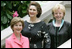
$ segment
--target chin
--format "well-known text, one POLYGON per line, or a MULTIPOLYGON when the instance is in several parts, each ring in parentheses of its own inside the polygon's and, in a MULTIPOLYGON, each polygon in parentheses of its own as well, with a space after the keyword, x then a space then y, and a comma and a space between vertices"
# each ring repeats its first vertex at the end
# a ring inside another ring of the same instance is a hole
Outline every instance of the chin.
POLYGON ((34 17, 34 15, 30 15, 30 17, 34 17))
POLYGON ((22 31, 17 31, 17 33, 20 33, 22 31))
POLYGON ((61 21, 61 19, 57 19, 57 21, 61 21))
POLYGON ((61 20, 60 17, 59 19, 55 19, 57 20, 61 20))

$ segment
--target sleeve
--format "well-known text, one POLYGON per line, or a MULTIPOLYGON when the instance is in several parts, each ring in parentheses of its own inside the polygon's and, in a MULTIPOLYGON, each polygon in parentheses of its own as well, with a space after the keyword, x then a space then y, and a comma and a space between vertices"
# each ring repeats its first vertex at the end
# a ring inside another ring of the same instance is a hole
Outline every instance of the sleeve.
POLYGON ((42 26, 42 32, 44 40, 44 48, 50 48, 51 41, 49 33, 47 27, 48 26, 44 23, 42 26))
POLYGON ((30 45, 29 40, 27 37, 28 45, 27 49, 28 48, 30 48, 29 43, 30 45))
POLYGON ((71 24, 69 24, 68 31, 68 39, 72 38, 71 37, 71 24))
POLYGON ((51 23, 48 23, 47 26, 48 31, 50 28, 51 23))
POLYGON ((6 38, 5 44, 5 48, 11 48, 10 41, 9 42, 6 38))

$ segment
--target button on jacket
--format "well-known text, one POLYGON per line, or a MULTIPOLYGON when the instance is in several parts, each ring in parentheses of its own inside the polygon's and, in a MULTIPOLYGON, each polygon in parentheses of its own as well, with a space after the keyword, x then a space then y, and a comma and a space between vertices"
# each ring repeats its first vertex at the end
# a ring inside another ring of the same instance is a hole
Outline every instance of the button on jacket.
POLYGON ((6 39, 6 46, 5 44, 6 48, 29 48, 29 41, 27 37, 22 36, 22 34, 20 34, 21 38, 20 42, 16 37, 14 33, 10 36, 10 37, 6 39))

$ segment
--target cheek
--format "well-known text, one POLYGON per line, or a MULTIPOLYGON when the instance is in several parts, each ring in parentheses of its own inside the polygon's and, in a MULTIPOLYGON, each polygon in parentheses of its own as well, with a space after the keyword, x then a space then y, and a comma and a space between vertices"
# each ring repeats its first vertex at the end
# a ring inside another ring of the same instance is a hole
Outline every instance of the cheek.
POLYGON ((30 13, 30 10, 27 11, 30 13))
POLYGON ((18 28, 21 30, 24 28, 21 26, 18 28))
POLYGON ((61 16, 62 19, 64 16, 64 14, 59 15, 61 16))
POLYGON ((13 26, 13 30, 16 30, 18 28, 14 27, 13 26))
POLYGON ((21 27, 21 31, 23 28, 24 27, 21 27))
POLYGON ((39 12, 36 12, 36 16, 38 13, 39 12))
POLYGON ((21 26, 21 31, 23 29, 21 26))
POLYGON ((64 17, 63 13, 61 16, 64 17))

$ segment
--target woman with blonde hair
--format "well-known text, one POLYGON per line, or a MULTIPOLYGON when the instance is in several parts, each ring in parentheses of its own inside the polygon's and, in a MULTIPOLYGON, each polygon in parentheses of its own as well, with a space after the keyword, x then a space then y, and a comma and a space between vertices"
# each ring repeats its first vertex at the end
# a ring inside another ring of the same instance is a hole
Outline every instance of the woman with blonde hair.
POLYGON ((65 12, 65 8, 64 5, 60 4, 58 4, 54 6, 52 10, 53 20, 51 23, 48 23, 48 29, 50 34, 51 40, 51 48, 56 48, 71 38, 71 23, 70 23, 66 21, 64 21, 65 12))

